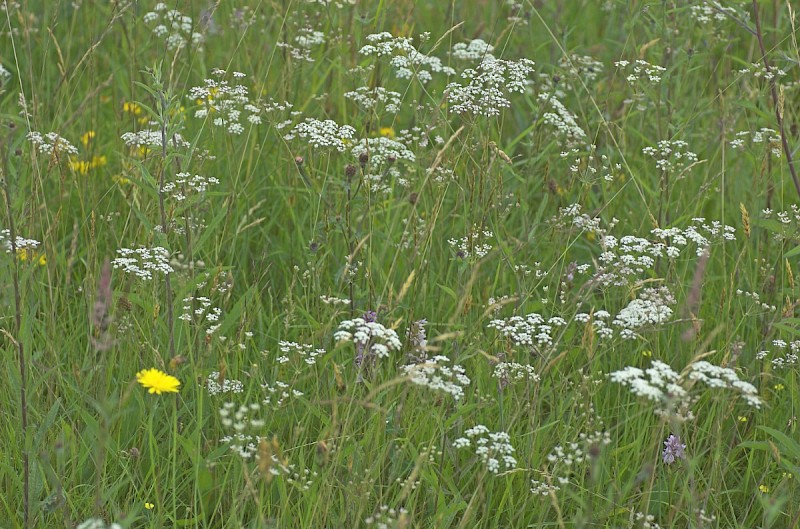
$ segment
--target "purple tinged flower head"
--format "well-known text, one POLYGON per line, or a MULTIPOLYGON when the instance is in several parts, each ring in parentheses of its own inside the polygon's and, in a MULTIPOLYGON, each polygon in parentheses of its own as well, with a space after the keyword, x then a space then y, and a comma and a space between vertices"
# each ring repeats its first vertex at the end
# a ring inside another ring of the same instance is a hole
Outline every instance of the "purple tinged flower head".
POLYGON ((377 314, 375 311, 369 310, 364 313, 363 318, 367 323, 372 323, 377 321, 377 314))
POLYGON ((673 434, 671 434, 664 443, 665 447, 662 454, 662 458, 665 464, 669 465, 673 463, 678 459, 685 459, 685 451, 686 445, 681 443, 680 437, 673 434))

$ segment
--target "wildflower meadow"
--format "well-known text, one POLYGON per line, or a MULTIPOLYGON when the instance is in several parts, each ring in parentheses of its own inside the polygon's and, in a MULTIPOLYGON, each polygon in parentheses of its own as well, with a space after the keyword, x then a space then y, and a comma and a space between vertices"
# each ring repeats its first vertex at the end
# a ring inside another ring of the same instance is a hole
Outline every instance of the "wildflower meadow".
POLYGON ((800 18, 795 0, 373 0, 0 0, 0 344, 4 391, 0 392, 0 528, 128 529, 683 528, 800 528, 800 386, 800 18))

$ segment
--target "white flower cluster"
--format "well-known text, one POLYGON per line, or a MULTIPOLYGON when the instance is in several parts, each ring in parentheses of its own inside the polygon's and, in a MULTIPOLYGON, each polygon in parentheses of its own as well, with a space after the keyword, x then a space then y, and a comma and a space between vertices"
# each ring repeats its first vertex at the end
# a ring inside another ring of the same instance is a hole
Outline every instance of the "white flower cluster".
POLYGON ((6 69, 1 63, 0 66, 0 87, 3 87, 7 82, 11 80, 12 76, 11 72, 6 69))
POLYGON ((620 71, 632 71, 626 77, 627 81, 632 84, 642 79, 652 83, 656 83, 660 82, 663 74, 667 69, 658 65, 653 65, 643 60, 636 60, 632 63, 626 60, 614 62, 614 64, 620 71))
POLYGON ((511 104, 506 95, 513 93, 523 93, 529 83, 528 76, 533 72, 534 62, 525 58, 515 61, 497 59, 487 54, 475 69, 467 69, 462 72, 461 77, 468 80, 467 84, 451 83, 446 87, 447 98, 451 105, 451 110, 458 114, 478 114, 486 116, 498 116, 503 108, 508 108, 511 104))
MULTIPOLYGON (((162 148, 162 134, 161 130, 156 130, 150 129, 124 133, 121 138, 127 146, 145 147, 158 148, 162 148)), ((179 133, 175 133, 172 139, 167 138, 167 143, 168 147, 177 146, 175 147, 187 149, 192 145, 182 137, 179 133)))
POLYGON ((702 25, 708 25, 714 22, 716 23, 728 20, 740 20, 745 22, 749 20, 749 12, 737 10, 736 8, 724 6, 715 0, 701 5, 690 6, 690 10, 692 18, 702 25))
POLYGON ((161 189, 161 193, 168 195, 178 201, 184 201, 188 197, 184 193, 185 191, 195 194, 201 194, 207 191, 209 185, 214 185, 219 184, 219 180, 214 177, 206 177, 199 175, 191 175, 185 172, 176 173, 174 180, 166 183, 161 189))
MULTIPOLYGON (((596 431, 589 434, 581 431, 578 442, 571 442, 566 445, 556 445, 548 455, 547 460, 550 464, 552 470, 558 470, 558 466, 566 467, 565 472, 570 473, 569 469, 584 464, 589 456, 589 447, 596 446, 603 446, 611 444, 611 438, 609 432, 605 431, 596 431)), ((563 475, 561 475, 556 478, 560 485, 565 485, 569 483, 569 478, 563 475)))
POLYGON ((447 365, 450 361, 448 357, 441 355, 437 355, 423 363, 405 365, 401 369, 413 384, 425 386, 435 391, 442 391, 449 394, 457 401, 461 400, 464 395, 464 388, 470 384, 470 380, 465 374, 465 370, 462 366, 456 365, 451 366, 447 365))
POLYGON ((320 295, 320 299, 324 304, 336 306, 341 305, 349 305, 351 302, 351 300, 346 298, 340 298, 332 296, 320 295))
POLYGON ((789 210, 776 212, 771 209, 764 209, 760 212, 763 219, 771 219, 775 217, 780 224, 776 229, 770 230, 775 240, 788 239, 794 244, 795 239, 800 231, 800 205, 792 204, 789 210))
POLYGON ((397 114, 400 109, 402 98, 401 94, 397 92, 387 90, 382 87, 370 87, 362 86, 353 91, 346 92, 344 96, 353 101, 365 110, 371 111, 376 110, 382 105, 383 111, 389 114, 397 114))
POLYGON ((546 496, 556 492, 561 488, 557 485, 553 485, 533 479, 531 481, 531 488, 530 490, 532 494, 542 496, 546 496))
POLYGON ((655 360, 648 369, 644 370, 631 366, 626 367, 609 375, 610 380, 628 387, 633 394, 661 404, 679 403, 690 402, 689 390, 692 386, 691 381, 699 381, 711 388, 718 389, 731 389, 737 391, 751 407, 760 408, 761 403, 757 390, 752 384, 740 380, 733 369, 716 366, 705 361, 694 362, 688 366, 685 376, 675 372, 668 364, 655 360))
POLYGON ((645 370, 632 366, 628 366, 621 370, 612 373, 608 376, 612 382, 619 383, 629 387, 634 395, 647 398, 649 400, 659 402, 667 400, 668 398, 681 399, 687 395, 686 390, 679 383, 680 375, 667 364, 655 359, 649 368, 645 370))
POLYGON ((355 130, 352 126, 346 125, 340 126, 332 120, 326 120, 322 121, 312 118, 306 118, 304 121, 296 125, 288 134, 284 136, 284 140, 291 141, 298 137, 305 139, 311 147, 319 149, 335 149, 340 152, 344 152, 355 136, 355 130))
POLYGON ((77 525, 76 529, 123 529, 121 525, 117 523, 113 523, 107 524, 104 520, 97 518, 90 518, 77 525))
POLYGON ((39 241, 31 239, 26 239, 17 235, 15 238, 15 243, 13 249, 11 242, 10 229, 4 229, 0 231, 0 247, 4 248, 6 252, 11 252, 15 248, 17 250, 35 250, 40 245, 39 241))
POLYGON ((737 296, 743 296, 751 300, 759 307, 764 310, 772 312, 776 311, 777 307, 761 301, 760 294, 757 292, 744 291, 741 289, 737 289, 735 292, 737 296))
POLYGON ((197 297, 189 296, 183 299, 183 311, 178 319, 183 321, 190 322, 196 318, 205 320, 209 325, 205 332, 209 336, 213 334, 219 329, 220 325, 219 320, 223 311, 218 307, 212 307, 211 301, 208 297, 202 296, 197 297))
POLYGON ((367 35, 366 39, 369 43, 361 48, 359 53, 366 56, 385 57, 390 57, 389 62, 394 69, 397 78, 408 79, 415 77, 423 83, 427 83, 433 78, 433 74, 455 75, 456 71, 452 68, 444 65, 439 58, 426 55, 418 51, 407 37, 395 37, 388 32, 367 35))
POLYGON ((598 217, 592 217, 585 213, 582 213, 582 205, 574 203, 565 207, 559 208, 559 214, 552 221, 559 225, 573 227, 579 230, 594 234, 602 237, 617 224, 617 219, 612 220, 607 229, 602 227, 602 220, 598 217))
POLYGON ((78 149, 65 139, 54 132, 47 133, 43 136, 40 132, 33 131, 28 133, 26 137, 35 147, 38 153, 50 155, 53 154, 58 155, 62 154, 73 155, 78 155, 78 149))
POLYGON ((321 348, 316 348, 310 344, 301 344, 289 341, 279 341, 279 348, 283 355, 276 360, 282 364, 290 361, 290 358, 286 354, 293 353, 299 356, 308 365, 316 365, 317 357, 326 353, 325 349, 321 348))
POLYGON ((294 38, 297 45, 304 48, 309 48, 313 46, 317 46, 325 43, 326 39, 324 33, 312 28, 299 28, 298 35, 294 38))
POLYGON ((292 388, 289 384, 279 381, 275 381, 273 384, 267 383, 261 384, 261 388, 265 390, 266 395, 262 401, 262 404, 276 410, 282 406, 289 398, 298 398, 303 396, 303 392, 292 388))
POLYGON ((525 364, 525 365, 513 362, 499 362, 494 368, 492 376, 506 383, 515 382, 523 380, 531 380, 535 382, 540 382, 540 377, 535 371, 533 366, 525 364))
POLYGON ((699 361, 691 364, 688 379, 705 383, 709 387, 715 389, 731 389, 739 392, 741 396, 749 405, 758 409, 761 405, 761 401, 759 397, 757 388, 748 382, 740 380, 733 369, 716 366, 706 361, 699 361))
POLYGON ((345 6, 356 5, 357 0, 305 0, 305 4, 316 4, 320 5, 324 7, 335 7, 341 9, 345 7, 345 6))
POLYGON ((364 520, 366 526, 373 526, 377 529, 390 529, 402 527, 406 527, 407 521, 406 517, 408 513, 407 509, 401 507, 398 509, 392 508, 387 505, 381 505, 376 513, 368 517, 364 520))
POLYGON ((730 141, 731 148, 742 150, 745 148, 745 139, 749 137, 752 144, 758 144, 765 143, 769 149, 770 153, 779 159, 782 155, 782 149, 781 138, 779 134, 776 130, 767 127, 763 127, 756 131, 741 131, 736 133, 735 139, 730 141))
POLYGON ((744 75, 751 74, 758 79, 762 78, 766 80, 771 80, 783 77, 787 75, 786 71, 782 69, 777 69, 771 68, 768 70, 762 63, 754 62, 747 68, 740 69, 737 73, 744 75))
MULTIPOLYGON (((572 79, 582 79, 586 85, 593 83, 598 77, 604 71, 605 67, 603 63, 590 56, 584 56, 572 54, 568 57, 561 57, 558 62, 559 67, 567 79, 560 81, 565 84, 572 79)), ((582 88, 579 83, 578 88, 582 88)), ((568 88, 572 88, 571 84, 568 88)))
POLYGON ((678 169, 682 169, 698 161, 697 155, 693 152, 687 150, 688 143, 682 140, 662 140, 657 143, 657 147, 650 146, 643 148, 643 153, 656 159, 656 166, 659 170, 666 171, 670 171, 678 169))
POLYGON ((785 340, 777 339, 772 341, 772 345, 776 348, 773 351, 763 350, 756 354, 757 360, 761 360, 772 354, 781 354, 784 356, 779 356, 770 360, 774 369, 778 370, 797 365, 800 361, 798 356, 800 353, 800 340, 795 340, 788 343, 785 340))
POLYGON ((474 39, 467 43, 461 42, 454 44, 450 52, 452 57, 456 59, 462 60, 481 61, 492 54, 494 47, 481 39, 474 39))
POLYGON ((555 130, 559 137, 565 140, 564 145, 569 148, 583 144, 586 134, 584 130, 577 124, 576 117, 564 105, 564 104, 553 95, 544 93, 540 93, 538 97, 542 104, 552 106, 553 112, 546 112, 542 114, 543 122, 555 128, 555 130))
POLYGON ((637 511, 637 512, 631 514, 630 518, 631 520, 629 527, 633 527, 633 523, 637 523, 641 524, 641 529, 662 529, 660 525, 655 522, 655 516, 651 514, 647 514, 643 513, 637 511))
POLYGON ((401 161, 412 163, 416 160, 415 154, 405 146, 402 142, 381 136, 381 137, 361 139, 351 150, 353 156, 357 159, 363 154, 369 154, 369 160, 370 168, 375 169, 383 168, 387 163, 401 161))
POLYGON ((396 332, 392 329, 388 329, 378 322, 372 321, 366 321, 361 317, 350 320, 346 320, 341 322, 338 329, 334 334, 334 339, 338 342, 352 342, 358 346, 364 347, 368 347, 370 352, 378 358, 387 358, 391 351, 399 351, 402 345, 396 332))
MULTIPOLYGON (((227 401, 219 411, 222 426, 227 429, 232 429, 233 432, 221 438, 221 442, 228 445, 229 449, 244 460, 253 460, 258 461, 262 454, 259 449, 259 444, 263 441, 269 443, 268 438, 247 431, 251 430, 262 431, 267 423, 263 420, 251 418, 262 409, 260 404, 254 403, 237 407, 234 403, 227 401)), ((308 490, 313 483, 313 478, 317 477, 317 473, 307 469, 298 470, 295 466, 280 458, 277 454, 271 453, 271 463, 265 466, 272 475, 276 477, 282 476, 290 484, 297 486, 303 490, 308 490)))
POLYGON ((648 288, 643 290, 636 299, 632 300, 613 320, 612 324, 622 328, 620 336, 626 339, 636 339, 635 330, 645 326, 654 326, 662 324, 669 320, 673 313, 671 306, 677 302, 667 287, 662 286, 658 288, 648 288))
POLYGON ((220 381, 220 372, 214 371, 208 375, 205 386, 208 394, 212 396, 220 394, 231 393, 242 393, 244 390, 244 386, 241 381, 232 379, 224 378, 220 381))
POLYGON ((496 319, 489 322, 488 327, 495 329, 508 338, 516 345, 533 347, 538 346, 549 346, 553 344, 553 339, 552 332, 555 327, 564 327, 567 323, 562 317, 552 317, 547 320, 538 313, 531 313, 524 317, 518 316, 514 316, 504 319, 496 319))
POLYGON ((582 323, 591 323, 593 330, 601 339, 612 338, 614 335, 614 330, 605 322, 611 317, 610 313, 604 310, 597 310, 590 315, 587 313, 577 313, 574 317, 574 321, 582 323))
POLYGON ((230 449, 244 459, 248 459, 256 454, 258 439, 243 434, 248 428, 259 429, 264 427, 266 423, 263 419, 252 418, 261 409, 261 405, 257 403, 237 406, 232 402, 225 402, 219 410, 220 421, 223 427, 227 429, 232 429, 237 433, 233 436, 226 436, 221 439, 222 442, 229 444, 230 449))
POLYGON ((227 71, 216 68, 212 72, 213 79, 204 79, 204 86, 192 87, 189 92, 190 97, 199 103, 199 107, 194 113, 194 117, 204 119, 208 117, 213 125, 224 129, 231 134, 238 135, 244 131, 244 127, 241 122, 244 115, 247 122, 252 125, 259 125, 262 121, 261 113, 262 109, 250 101, 247 87, 238 81, 246 76, 240 72, 234 72, 233 76, 236 81, 232 86, 224 77, 227 71))
POLYGON ((155 247, 151 248, 144 248, 130 249, 126 248, 118 249, 117 253, 120 257, 115 258, 111 263, 114 269, 120 268, 127 273, 131 273, 142 279, 151 280, 154 272, 165 274, 173 273, 174 269, 169 265, 169 253, 164 247, 155 247))
POLYGON ((193 22, 191 17, 187 16, 176 10, 168 8, 167 4, 160 2, 154 6, 153 11, 145 13, 143 20, 148 26, 152 27, 153 34, 160 38, 164 38, 166 43, 167 49, 174 50, 184 48, 188 42, 192 43, 194 49, 201 49, 204 39, 201 33, 193 31, 193 22))
POLYGON ((507 471, 516 468, 517 462, 513 455, 515 449, 511 444, 509 435, 505 432, 491 432, 484 425, 478 425, 465 431, 465 437, 457 438, 453 443, 453 447, 458 449, 474 447, 476 456, 482 460, 489 472, 496 474, 500 471, 501 461, 507 471))
POLYGON ((448 244, 456 250, 456 257, 467 260, 475 260, 483 258, 492 250, 493 246, 487 242, 494 238, 493 232, 485 229, 480 229, 475 224, 467 235, 458 239, 452 238, 448 239, 448 244))
POLYGON ((286 49, 291 57, 296 60, 308 62, 315 62, 311 55, 311 51, 314 46, 318 46, 325 43, 326 37, 324 33, 309 27, 303 27, 298 29, 297 35, 295 35, 293 42, 277 42, 275 47, 286 49))
POLYGON ((691 241, 695 244, 697 257, 702 255, 713 240, 735 240, 734 228, 716 221, 707 224, 703 218, 694 218, 693 224, 683 229, 677 228, 655 228, 650 232, 657 238, 667 242, 655 242, 635 236, 624 236, 618 239, 611 235, 604 235, 600 239, 603 250, 598 259, 600 265, 593 280, 604 286, 623 286, 642 275, 646 271, 652 269, 657 257, 677 258, 691 241))

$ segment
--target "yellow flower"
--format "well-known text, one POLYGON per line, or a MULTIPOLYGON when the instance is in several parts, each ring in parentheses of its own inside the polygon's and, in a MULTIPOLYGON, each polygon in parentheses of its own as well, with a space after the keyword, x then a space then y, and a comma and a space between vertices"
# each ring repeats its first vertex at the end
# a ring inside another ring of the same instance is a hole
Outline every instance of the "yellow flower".
POLYGON ((155 506, 154 504, 149 502, 145 502, 144 505, 145 509, 150 510, 152 510, 155 506))
POLYGON ((96 137, 95 131, 91 130, 90 130, 80 137, 80 141, 84 146, 88 146, 88 143, 96 137))
POLYGON ((743 423, 748 421, 746 420, 748 420, 746 416, 738 416, 738 421, 743 423))
POLYGON ((140 371, 136 375, 137 380, 144 388, 149 388, 148 392, 151 394, 160 394, 163 392, 178 392, 181 383, 178 379, 157 369, 153 368, 140 371))
POLYGON ((131 183, 131 180, 120 174, 117 174, 112 176, 112 180, 116 183, 120 185, 126 185, 131 183))
POLYGON ((89 162, 80 160, 75 161, 71 160, 70 159, 69 164, 70 169, 80 174, 87 174, 89 169, 89 162))
POLYGON ((38 252, 24 248, 18 248, 16 251, 17 258, 21 261, 35 260, 40 266, 44 266, 47 263, 45 254, 39 254, 38 252))
POLYGON ((652 351, 648 350, 646 350, 642 352, 642 354, 643 356, 648 358, 652 357, 652 351))
POLYGON ((107 164, 107 158, 105 155, 99 156, 94 155, 91 160, 69 160, 69 168, 80 174, 84 175, 88 173, 89 171, 107 164))
POLYGON ((381 127, 379 130, 379 135, 385 137, 387 137, 393 140, 396 136, 394 129, 391 127, 381 127))
POLYGON ((776 391, 780 391, 784 390, 785 386, 781 383, 779 383, 773 386, 776 391))
POLYGON ((763 484, 762 484, 757 488, 763 493, 769 493, 770 489, 767 485, 763 484))
POLYGON ((141 106, 137 103, 133 102, 123 102, 123 112, 130 113, 136 115, 140 115, 142 112, 141 106))

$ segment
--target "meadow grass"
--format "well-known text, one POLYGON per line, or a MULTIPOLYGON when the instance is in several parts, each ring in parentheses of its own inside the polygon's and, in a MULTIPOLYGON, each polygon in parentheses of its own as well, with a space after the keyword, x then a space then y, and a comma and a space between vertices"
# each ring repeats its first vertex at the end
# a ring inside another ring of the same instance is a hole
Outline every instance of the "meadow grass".
POLYGON ((557 1, 208 1, 1 1, 0 147, 3 205, 0 209, 0 327, 6 390, 0 396, 0 527, 251 528, 429 527, 792 528, 800 521, 800 444, 797 439, 800 195, 791 165, 800 153, 800 56, 793 2, 557 1))

